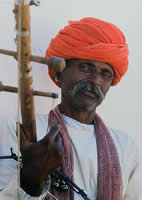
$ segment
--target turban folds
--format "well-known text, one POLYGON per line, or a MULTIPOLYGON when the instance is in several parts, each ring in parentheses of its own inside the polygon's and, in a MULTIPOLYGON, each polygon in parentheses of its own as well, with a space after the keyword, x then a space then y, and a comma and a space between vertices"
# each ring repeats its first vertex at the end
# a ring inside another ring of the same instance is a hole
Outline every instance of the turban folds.
MULTIPOLYGON (((128 55, 129 53, 128 46, 125 41, 125 38, 121 30, 111 23, 107 22, 95 18, 87 17, 89 18, 84 18, 79 21, 70 21, 69 24, 59 31, 55 38, 52 39, 46 52, 46 57, 57 56, 66 59, 86 59, 95 61, 109 63, 107 64, 111 65, 115 73, 114 74, 112 85, 116 85, 121 79, 127 70, 128 66, 128 55)), ((48 73, 53 81, 60 87, 60 83, 55 80, 53 69, 49 69, 48 73)))

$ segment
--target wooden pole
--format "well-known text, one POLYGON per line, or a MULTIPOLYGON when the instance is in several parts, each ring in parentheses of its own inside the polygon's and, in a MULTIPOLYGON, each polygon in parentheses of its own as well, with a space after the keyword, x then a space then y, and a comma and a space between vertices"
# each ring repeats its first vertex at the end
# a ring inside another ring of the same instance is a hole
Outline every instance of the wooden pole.
MULTIPOLYGON (((41 96, 54 98, 58 98, 58 94, 57 93, 53 93, 40 91, 34 90, 33 93, 33 95, 37 96, 41 96)), ((1 81, 0 84, 0 92, 6 92, 17 93, 18 92, 18 88, 16 87, 9 86, 7 85, 3 85, 1 81)))
POLYGON ((32 67, 30 62, 31 52, 31 48, 30 44, 31 40, 30 17, 30 13, 29 2, 25 0, 22 0, 22 4, 20 1, 15 1, 15 6, 14 11, 16 23, 16 36, 17 52, 16 57, 18 61, 18 90, 20 97, 21 112, 22 120, 22 124, 24 129, 27 134, 29 141, 33 142, 37 140, 36 131, 36 125, 35 112, 34 101, 32 83, 32 67))
MULTIPOLYGON (((32 55, 31 55, 29 59, 30 61, 38 63, 45 64, 49 65, 49 67, 56 70, 57 71, 62 72, 64 70, 65 66, 65 60, 62 58, 58 58, 60 57, 53 56, 49 58, 43 57, 32 55)), ((0 49, 0 54, 8 55, 14 57, 16 60, 17 58, 17 52, 13 51, 6 50, 0 49)))

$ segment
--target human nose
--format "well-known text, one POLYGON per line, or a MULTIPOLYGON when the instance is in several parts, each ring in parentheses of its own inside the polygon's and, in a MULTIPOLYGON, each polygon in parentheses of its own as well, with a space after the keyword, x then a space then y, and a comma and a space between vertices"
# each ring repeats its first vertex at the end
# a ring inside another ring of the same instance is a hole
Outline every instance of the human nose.
POLYGON ((103 82, 100 72, 96 71, 92 73, 90 79, 91 77, 91 82, 95 85, 99 87, 103 84, 103 82))

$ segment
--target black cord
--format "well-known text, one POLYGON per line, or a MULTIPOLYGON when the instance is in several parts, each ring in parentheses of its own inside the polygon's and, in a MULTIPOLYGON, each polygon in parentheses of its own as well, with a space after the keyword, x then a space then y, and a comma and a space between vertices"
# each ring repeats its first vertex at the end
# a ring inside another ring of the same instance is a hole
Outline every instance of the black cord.
POLYGON ((59 178, 65 182, 66 184, 70 186, 70 188, 83 197, 84 200, 90 200, 88 196, 84 191, 84 190, 77 186, 69 177, 64 175, 63 173, 56 169, 55 172, 55 173, 57 176, 56 178, 55 176, 51 174, 52 177, 58 179, 59 178))
MULTIPOLYGON (((51 174, 51 178, 52 177, 56 180, 57 180, 55 187, 60 190, 63 191, 67 191, 68 189, 67 185, 70 186, 71 189, 83 197, 84 200, 90 200, 90 199, 86 193, 85 194, 84 190, 77 186, 69 177, 64 175, 63 173, 56 169, 54 172, 54 174, 51 174), (56 175, 56 176, 54 175, 55 173, 56 175)), ((11 149, 11 155, 9 156, 0 156, 0 159, 13 159, 17 161, 18 161, 18 158, 16 154, 12 152, 14 151, 13 150, 11 147, 10 151, 11 149)), ((20 158, 21 162, 22 165, 22 158, 20 158)))
MULTIPOLYGON (((11 155, 7 156, 0 156, 0 159, 13 159, 17 161, 18 161, 18 158, 16 154, 12 152, 14 151, 12 150, 14 149, 10 148, 11 151, 11 155)), ((21 158, 20 157, 20 159, 21 159, 21 158)))

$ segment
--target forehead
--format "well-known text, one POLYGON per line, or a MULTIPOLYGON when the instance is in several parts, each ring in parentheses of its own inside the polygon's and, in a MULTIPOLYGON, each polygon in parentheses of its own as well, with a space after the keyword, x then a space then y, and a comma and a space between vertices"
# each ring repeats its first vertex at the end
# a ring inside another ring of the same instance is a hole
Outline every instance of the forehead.
POLYGON ((91 60, 83 59, 72 59, 70 60, 69 61, 70 65, 74 66, 74 65, 86 63, 90 64, 95 67, 101 69, 106 69, 112 72, 113 73, 114 72, 113 68, 110 64, 102 62, 95 61, 91 60))

